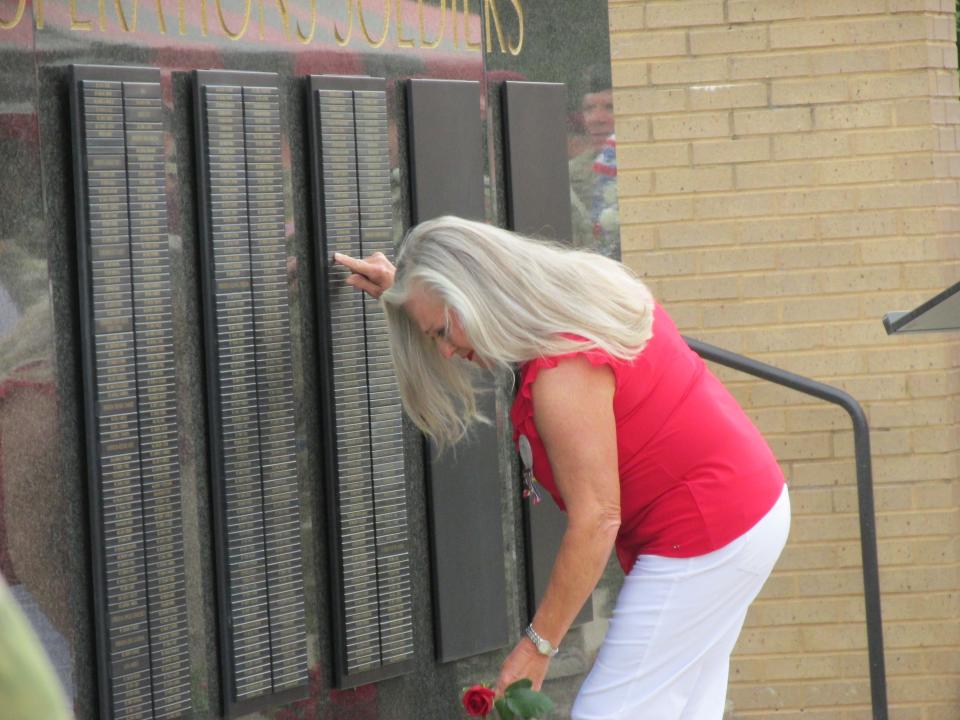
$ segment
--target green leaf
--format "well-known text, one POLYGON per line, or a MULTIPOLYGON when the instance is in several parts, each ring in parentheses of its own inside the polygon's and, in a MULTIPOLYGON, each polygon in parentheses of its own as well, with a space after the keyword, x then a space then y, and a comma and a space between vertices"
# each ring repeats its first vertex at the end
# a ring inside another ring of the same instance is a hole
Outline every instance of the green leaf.
POLYGON ((518 715, 524 718, 534 718, 543 717, 553 709, 553 704, 546 695, 528 688, 519 687, 512 690, 508 690, 506 694, 510 708, 518 715))
POLYGON ((515 720, 515 713, 509 708, 505 696, 495 700, 495 708, 500 719, 501 720, 515 720))
POLYGON ((504 693, 505 695, 509 695, 513 689, 518 688, 524 688, 528 689, 532 688, 532 681, 528 678, 523 678, 514 682, 507 687, 504 693))

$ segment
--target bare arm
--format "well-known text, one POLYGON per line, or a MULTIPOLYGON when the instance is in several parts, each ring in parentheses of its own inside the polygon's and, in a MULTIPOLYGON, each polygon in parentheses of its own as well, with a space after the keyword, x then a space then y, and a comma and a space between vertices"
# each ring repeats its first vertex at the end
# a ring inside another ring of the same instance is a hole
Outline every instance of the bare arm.
POLYGON ((377 252, 362 260, 336 252, 333 257, 334 262, 343 265, 353 273, 346 280, 347 284, 351 285, 378 299, 383 293, 392 286, 396 269, 383 253, 377 252))
MULTIPOLYGON (((534 629, 555 646, 559 644, 599 580, 609 558, 620 525, 620 492, 617 460, 616 425, 613 411, 614 375, 609 367, 592 365, 586 358, 576 357, 560 362, 557 367, 540 373, 533 387, 535 422, 548 454, 555 481, 567 508, 568 522, 544 597, 533 619, 534 629)), ((538 654, 528 640, 522 639, 505 663, 497 684, 500 691, 516 679, 528 676, 538 689, 547 670, 548 658, 538 654)))

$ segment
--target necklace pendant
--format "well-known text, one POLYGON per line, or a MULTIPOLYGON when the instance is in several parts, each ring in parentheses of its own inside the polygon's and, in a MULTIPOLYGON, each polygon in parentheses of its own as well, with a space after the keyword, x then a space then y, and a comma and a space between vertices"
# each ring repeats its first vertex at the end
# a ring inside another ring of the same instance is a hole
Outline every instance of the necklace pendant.
POLYGON ((536 505, 540 503, 542 498, 534 483, 534 479, 532 473, 524 470, 524 488, 522 493, 524 498, 531 498, 532 503, 536 505))
POLYGON ((533 457, 532 448, 529 439, 524 435, 520 435, 518 442, 518 448, 523 467, 523 476, 524 488, 522 494, 523 498, 532 498, 532 503, 537 504, 542 500, 539 492, 534 485, 535 479, 533 475, 533 457))

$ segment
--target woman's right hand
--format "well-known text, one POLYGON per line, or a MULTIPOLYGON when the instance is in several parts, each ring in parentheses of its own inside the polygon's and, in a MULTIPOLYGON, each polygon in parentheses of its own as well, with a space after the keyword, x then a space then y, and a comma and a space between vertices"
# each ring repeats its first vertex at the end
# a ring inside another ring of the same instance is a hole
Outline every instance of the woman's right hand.
POLYGON ((333 258, 334 262, 344 266, 353 273, 346 279, 346 283, 363 291, 378 300, 381 295, 393 285, 396 268, 383 253, 377 252, 362 260, 339 253, 334 253, 333 258))

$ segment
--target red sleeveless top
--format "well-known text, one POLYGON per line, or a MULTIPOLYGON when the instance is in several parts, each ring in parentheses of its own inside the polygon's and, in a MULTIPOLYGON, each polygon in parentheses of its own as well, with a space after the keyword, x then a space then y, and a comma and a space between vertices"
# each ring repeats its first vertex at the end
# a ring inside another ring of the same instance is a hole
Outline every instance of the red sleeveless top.
POLYGON ((540 371, 556 366, 559 359, 581 354, 595 365, 609 365, 615 375, 614 413, 616 421, 620 486, 621 524, 616 543, 618 559, 627 573, 640 553, 674 557, 692 557, 720 549, 753 527, 772 507, 783 490, 784 478, 771 449, 741 408, 695 352, 689 349, 666 312, 658 304, 654 310, 653 335, 641 353, 631 361, 619 360, 598 349, 537 359, 522 365, 520 385, 511 411, 515 442, 525 434, 533 451, 533 470, 536 480, 547 489, 562 510, 566 509, 557 488, 547 454, 535 427, 532 387, 540 371))

